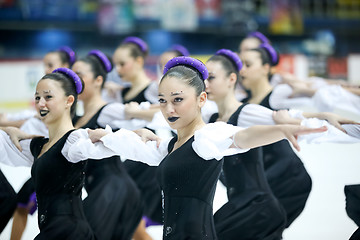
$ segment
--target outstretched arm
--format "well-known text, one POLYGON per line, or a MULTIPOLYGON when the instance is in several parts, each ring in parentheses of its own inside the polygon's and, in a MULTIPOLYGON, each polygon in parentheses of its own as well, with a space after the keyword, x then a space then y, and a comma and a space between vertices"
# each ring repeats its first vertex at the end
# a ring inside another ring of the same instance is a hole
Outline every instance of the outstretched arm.
POLYGON ((1 156, 0 161, 5 164, 11 166, 31 166, 33 162, 33 157, 30 151, 30 140, 28 139, 34 136, 25 134, 18 129, 13 127, 0 127, 0 154, 1 156), (19 140, 27 139, 20 143, 19 140))
MULTIPOLYGON (((321 120, 325 120, 330 124, 342 131, 346 133, 345 129, 342 126, 342 124, 354 124, 359 125, 360 123, 358 123, 352 120, 343 117, 334 113, 326 112, 319 112, 315 113, 307 112, 303 112, 302 115, 305 118, 316 118, 321 120)), ((276 124, 289 124, 300 125, 303 119, 291 117, 288 110, 283 110, 273 111, 273 120, 274 120, 276 124)))
POLYGON ((125 113, 127 118, 130 119, 136 118, 141 119, 143 119, 150 122, 152 121, 154 114, 160 111, 159 105, 158 104, 156 105, 154 104, 149 107, 150 108, 145 109, 141 108, 139 104, 135 102, 131 102, 125 105, 125 113))
POLYGON ((120 156, 123 161, 129 159, 142 162, 154 166, 158 165, 167 153, 167 142, 162 140, 159 146, 160 138, 158 137, 150 131, 146 130, 139 130, 133 131, 122 129, 112 133, 110 129, 105 130, 101 129, 91 130, 79 129, 70 134, 62 150, 62 153, 69 162, 77 162, 91 158, 92 159, 103 159, 112 156, 120 156))
POLYGON ((16 127, 0 127, 0 130, 4 131, 8 135, 15 146, 21 151, 22 151, 22 146, 21 148, 20 141, 22 140, 35 138, 33 137, 39 137, 39 135, 28 134, 16 127))
POLYGON ((301 151, 297 141, 298 136, 313 133, 317 133, 326 131, 327 129, 326 127, 314 128, 310 128, 302 126, 292 125, 277 125, 275 126, 255 126, 239 131, 235 133, 233 139, 234 143, 233 146, 244 149, 249 148, 253 148, 270 144, 281 140, 287 138, 292 144, 296 150, 301 151))

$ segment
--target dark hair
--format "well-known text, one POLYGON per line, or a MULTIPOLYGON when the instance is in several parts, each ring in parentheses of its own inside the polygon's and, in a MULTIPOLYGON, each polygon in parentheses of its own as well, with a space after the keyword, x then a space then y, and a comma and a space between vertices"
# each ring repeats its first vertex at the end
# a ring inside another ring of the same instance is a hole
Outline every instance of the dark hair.
POLYGON ((175 53, 176 57, 181 56, 189 56, 190 54, 187 48, 179 44, 176 44, 171 47, 171 49, 167 52, 171 52, 175 53))
POLYGON ((196 69, 189 66, 183 65, 178 65, 169 69, 163 76, 160 81, 160 83, 167 77, 174 77, 182 80, 190 86, 194 88, 195 88, 197 96, 198 96, 202 93, 201 92, 205 91, 205 85, 204 81, 201 76, 201 75, 196 69))
MULTIPOLYGON (((271 66, 275 66, 277 65, 279 61, 279 57, 278 56, 276 61, 277 62, 273 62, 270 53, 264 48, 254 48, 256 49, 251 49, 251 51, 255 51, 259 53, 260 55, 261 60, 263 65, 268 64, 271 66)), ((268 78, 270 80, 272 75, 271 71, 269 71, 268 78)), ((278 53, 276 50, 277 57, 278 55, 278 53)))
POLYGON ((247 34, 246 38, 254 38, 258 39, 261 43, 270 43, 269 39, 263 34, 260 32, 254 31, 256 32, 251 32, 248 34, 247 34))
POLYGON ((53 54, 51 53, 58 54, 59 58, 60 58, 61 64, 68 64, 69 68, 72 66, 71 61, 70 63, 70 58, 64 51, 56 50, 55 51, 51 51, 46 54, 53 54))
POLYGON ((135 37, 129 37, 129 38, 127 38, 122 42, 118 48, 129 48, 130 50, 130 56, 132 56, 134 58, 141 57, 144 59, 148 56, 149 50, 145 42, 144 42, 140 39, 135 37), (130 38, 130 40, 128 39, 130 38), (132 39, 133 38, 135 39, 132 39), (134 40, 136 41, 133 41, 134 40), (139 45, 140 44, 142 45, 139 45))
MULTIPOLYGON (((94 77, 95 78, 102 75, 103 81, 101 88, 103 88, 106 80, 107 78, 107 72, 104 65, 99 58, 94 55, 87 55, 87 56, 80 59, 79 61, 85 62, 86 63, 90 65, 91 71, 93 73, 94 77)), ((107 57, 111 64, 112 66, 112 63, 109 57, 107 57)))
POLYGON ((263 65, 265 64, 269 64, 271 66, 276 66, 279 62, 279 53, 271 46, 267 44, 267 45, 262 44, 259 48, 251 49, 251 50, 259 52, 260 54, 263 65))
POLYGON ((239 78, 240 78, 239 72, 237 68, 236 66, 235 68, 235 63, 234 63, 228 58, 222 55, 213 55, 208 61, 208 62, 212 61, 216 62, 220 62, 220 63, 225 71, 228 77, 231 73, 235 73, 237 78, 235 85, 239 82, 239 78))
POLYGON ((63 64, 68 64, 69 68, 73 65, 76 60, 76 56, 74 51, 69 47, 65 46, 62 47, 56 50, 48 52, 48 54, 53 53, 58 54, 61 62, 63 64))
MULTIPOLYGON (((71 107, 70 112, 72 118, 75 114, 77 101, 78 97, 78 93, 76 92, 76 88, 75 83, 73 79, 67 75, 59 72, 56 72, 54 73, 47 74, 40 79, 49 79, 54 80, 60 82, 61 85, 63 90, 64 90, 66 96, 74 95, 74 102, 71 107)), ((81 79, 82 84, 84 84, 82 80, 81 79)))
POLYGON ((183 54, 176 50, 169 50, 164 53, 172 53, 176 56, 174 57, 185 56, 183 54))

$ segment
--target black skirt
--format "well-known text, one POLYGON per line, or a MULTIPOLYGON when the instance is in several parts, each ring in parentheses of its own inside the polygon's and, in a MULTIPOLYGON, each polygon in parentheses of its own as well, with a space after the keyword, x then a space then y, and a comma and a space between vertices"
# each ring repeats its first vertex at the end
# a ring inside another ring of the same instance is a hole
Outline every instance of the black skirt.
POLYGON ((97 238, 103 240, 118 239, 127 240, 131 239, 136 228, 140 222, 143 212, 143 207, 140 198, 140 193, 136 185, 126 172, 122 165, 121 160, 117 157, 113 157, 109 159, 104 159, 100 161, 96 160, 89 160, 86 173, 87 174, 85 187, 88 193, 87 197, 83 202, 85 215, 97 238))

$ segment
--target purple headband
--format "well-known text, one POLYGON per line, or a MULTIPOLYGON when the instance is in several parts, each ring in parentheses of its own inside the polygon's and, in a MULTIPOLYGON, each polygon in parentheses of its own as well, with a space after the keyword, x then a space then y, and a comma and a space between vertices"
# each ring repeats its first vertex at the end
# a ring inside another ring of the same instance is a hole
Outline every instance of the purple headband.
POLYGON ((76 87, 76 91, 79 95, 81 93, 82 89, 82 83, 79 76, 74 72, 70 69, 66 68, 57 68, 51 73, 60 73, 64 74, 69 77, 74 81, 76 87))
POLYGON ((75 58, 75 53, 71 48, 67 46, 64 46, 58 49, 58 51, 60 51, 64 52, 68 55, 70 63, 70 65, 73 65, 74 64, 76 59, 75 58))
POLYGON ((87 54, 89 55, 93 55, 99 59, 102 63, 105 68, 106 72, 110 72, 112 69, 112 65, 108 58, 104 53, 99 50, 92 50, 87 54))
POLYGON ((171 49, 171 50, 179 52, 182 56, 188 56, 190 55, 188 50, 183 46, 178 44, 176 44, 172 46, 171 49))
POLYGON ((262 44, 263 43, 268 43, 270 42, 266 36, 261 33, 256 31, 257 32, 252 32, 247 35, 247 37, 254 37, 260 40, 262 44))
POLYGON ((208 77, 208 71, 206 67, 201 61, 190 57, 184 56, 179 56, 181 57, 176 57, 168 61, 165 66, 163 74, 165 75, 170 69, 176 66, 181 65, 187 66, 193 68, 199 72, 203 80, 206 80, 208 77))
POLYGON ((272 65, 276 65, 276 64, 278 60, 278 55, 274 48, 269 44, 268 43, 264 43, 260 45, 259 48, 263 48, 269 53, 271 60, 272 65))
POLYGON ((138 47, 139 45, 140 50, 145 53, 147 52, 148 48, 147 44, 141 39, 140 38, 131 36, 132 37, 128 37, 124 39, 122 43, 132 43, 137 45, 138 47))
POLYGON ((217 55, 221 55, 227 58, 235 65, 237 70, 240 71, 242 68, 242 62, 238 55, 232 51, 227 49, 220 49, 214 54, 217 55))

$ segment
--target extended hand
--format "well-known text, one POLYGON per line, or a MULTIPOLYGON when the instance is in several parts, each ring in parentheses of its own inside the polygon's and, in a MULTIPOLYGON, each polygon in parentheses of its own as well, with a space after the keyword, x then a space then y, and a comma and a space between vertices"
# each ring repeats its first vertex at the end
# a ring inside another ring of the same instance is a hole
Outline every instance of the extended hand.
POLYGON ((35 137, 39 137, 41 136, 37 135, 28 134, 16 127, 4 127, 0 129, 2 130, 8 134, 11 140, 17 148, 21 151, 22 151, 21 144, 20 146, 20 141, 26 139, 31 139, 35 137))

